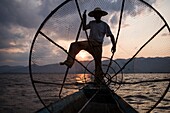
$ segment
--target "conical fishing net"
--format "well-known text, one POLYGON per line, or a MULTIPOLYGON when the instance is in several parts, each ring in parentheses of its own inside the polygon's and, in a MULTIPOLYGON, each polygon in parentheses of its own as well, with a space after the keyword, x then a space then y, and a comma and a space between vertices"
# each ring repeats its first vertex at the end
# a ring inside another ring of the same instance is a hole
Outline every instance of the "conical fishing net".
MULTIPOLYGON (((109 25, 117 43, 116 46, 116 53, 112 55, 111 49, 112 45, 109 37, 104 37, 102 60, 102 69, 106 74, 105 81, 110 88, 123 98, 138 111, 142 113, 154 109, 153 112, 169 112, 170 108, 169 101, 170 95, 168 91, 169 87, 170 57, 170 42, 169 27, 165 20, 157 10, 153 6, 155 1, 149 0, 146 2, 142 0, 65 0, 61 5, 56 4, 57 8, 52 11, 42 23, 34 37, 30 53, 30 72, 32 82, 37 94, 41 101, 46 106, 59 100, 59 93, 61 98, 74 93, 90 82, 91 82, 94 77, 94 60, 92 56, 85 51, 81 51, 76 57, 76 60, 72 68, 69 69, 67 76, 65 74, 68 67, 59 65, 60 62, 64 61, 67 57, 69 48, 71 43, 76 41, 77 38, 79 42, 87 39, 86 33, 81 29, 82 15, 86 9, 87 10, 87 14, 95 8, 99 7, 103 10, 108 12, 107 16, 102 17, 102 20, 106 22, 109 25), (65 84, 63 86, 63 80, 65 76, 66 78, 65 84)), ((87 23, 94 19, 87 16, 87 23)), ((88 29, 87 32, 89 34, 88 29)))

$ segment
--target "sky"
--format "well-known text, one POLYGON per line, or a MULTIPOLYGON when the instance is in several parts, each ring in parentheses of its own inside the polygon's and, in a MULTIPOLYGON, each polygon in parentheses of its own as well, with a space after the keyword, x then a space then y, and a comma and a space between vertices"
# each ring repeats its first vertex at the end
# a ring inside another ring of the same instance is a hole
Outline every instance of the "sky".
MULTIPOLYGON (((60 4, 62 3, 62 0, 1 0, 0 3, 0 40, 0 65, 6 65, 17 66, 21 65, 28 66, 30 47, 34 36, 37 30, 42 22, 51 11, 60 4)), ((162 20, 159 19, 156 14, 148 10, 145 6, 132 4, 129 7, 128 3, 125 7, 124 18, 122 21, 122 27, 119 38, 117 46, 117 50, 115 54, 115 58, 130 58, 154 33, 158 31, 163 24, 162 20)), ((78 27, 80 21, 78 15, 75 15, 75 8, 70 7, 69 12, 59 13, 59 17, 54 17, 54 20, 48 23, 43 30, 43 32, 50 36, 53 40, 62 45, 65 49, 69 49, 69 44, 74 40, 76 29, 74 25, 75 23, 78 27), (62 24, 59 26, 72 26, 67 28, 67 33, 63 32, 63 27, 58 28, 58 30, 54 30, 54 28, 57 29, 57 24, 62 24), (57 37, 59 38, 52 38, 57 37)), ((139 53, 138 57, 165 57, 170 56, 170 36, 167 30, 165 29, 145 49, 139 53)), ((39 44, 41 48, 36 47, 35 51, 41 51, 36 53, 34 57, 37 62, 58 62, 66 58, 66 55, 62 53, 62 51, 58 49, 50 49, 55 48, 54 45, 49 44, 45 44, 47 40, 39 39, 36 44, 39 44), (53 55, 58 56, 54 59, 53 55), (41 55, 44 58, 40 58, 41 55), (46 61, 43 59, 47 58, 46 61)), ((105 4, 106 5, 101 8, 108 11, 109 15, 103 18, 109 25, 115 37, 117 32, 118 19, 120 10, 120 0, 104 0, 105 4), (113 6, 109 5, 111 1, 113 6)), ((150 4, 156 8, 163 16, 169 25, 170 23, 170 15, 169 11, 170 1, 168 0, 145 0, 150 4)), ((111 44, 109 38, 106 38, 104 44, 103 54, 109 57, 112 53, 110 52, 111 44)), ((80 5, 82 9, 88 7, 88 11, 92 10, 98 5, 88 5, 92 3, 82 0, 82 5, 80 5)), ((82 60, 91 58, 88 53, 83 51, 77 57, 77 59, 82 60)), ((90 21, 91 17, 87 19, 90 21)), ((37 37, 41 38, 41 36, 37 37)), ((131 1, 133 0, 126 0, 131 1)))

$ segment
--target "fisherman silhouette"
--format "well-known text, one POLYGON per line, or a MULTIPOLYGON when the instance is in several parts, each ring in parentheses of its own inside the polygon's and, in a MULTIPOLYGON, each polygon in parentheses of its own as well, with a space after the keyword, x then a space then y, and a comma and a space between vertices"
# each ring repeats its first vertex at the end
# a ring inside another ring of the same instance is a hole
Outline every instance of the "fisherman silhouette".
POLYGON ((90 53, 93 57, 95 61, 95 80, 97 83, 101 81, 103 81, 104 76, 103 75, 101 59, 102 57, 102 46, 104 39, 105 35, 111 38, 112 46, 113 44, 111 51, 114 53, 116 50, 116 46, 114 37, 112 33, 108 24, 101 20, 102 15, 103 16, 106 16, 108 13, 105 11, 101 10, 101 8, 97 7, 92 11, 88 13, 89 18, 90 17, 94 17, 96 19, 91 21, 86 26, 86 13, 83 14, 83 30, 91 29, 90 30, 90 32, 88 40, 84 41, 80 41, 71 43, 69 50, 69 54, 66 61, 60 63, 60 65, 65 65, 71 68, 74 63, 74 59, 77 54, 82 50, 84 50, 90 53))

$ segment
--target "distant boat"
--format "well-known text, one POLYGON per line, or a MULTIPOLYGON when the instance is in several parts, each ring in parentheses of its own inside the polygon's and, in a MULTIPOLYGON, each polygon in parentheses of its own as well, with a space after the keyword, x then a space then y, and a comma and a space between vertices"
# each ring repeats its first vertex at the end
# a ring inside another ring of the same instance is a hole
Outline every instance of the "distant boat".
POLYGON ((49 105, 48 105, 46 109, 45 107, 37 111, 36 113, 139 113, 131 106, 119 96, 115 93, 109 90, 108 87, 104 86, 97 87, 92 84, 86 86, 77 92, 72 94, 72 95, 67 96, 59 101, 49 105))

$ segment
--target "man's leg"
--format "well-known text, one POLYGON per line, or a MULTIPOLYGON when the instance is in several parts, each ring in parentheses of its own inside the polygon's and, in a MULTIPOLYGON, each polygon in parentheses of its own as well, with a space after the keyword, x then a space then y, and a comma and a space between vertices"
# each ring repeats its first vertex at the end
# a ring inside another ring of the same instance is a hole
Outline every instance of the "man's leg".
POLYGON ((103 80, 103 73, 101 65, 102 66, 101 60, 102 54, 102 44, 100 44, 96 42, 92 41, 91 43, 90 41, 90 45, 87 51, 92 55, 95 61, 95 80, 97 83, 101 83, 103 80))
POLYGON ((96 52, 97 51, 94 57, 95 63, 95 72, 96 80, 98 83, 103 82, 103 77, 104 79, 103 75, 102 66, 101 60, 102 54, 102 48, 98 47, 95 47, 96 52))
POLYGON ((69 52, 69 54, 66 61, 59 63, 62 65, 67 65, 70 69, 74 63, 74 59, 75 57, 81 50, 86 49, 86 48, 88 45, 87 41, 82 41, 80 42, 75 42, 71 43, 69 50, 68 54, 69 52))

